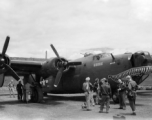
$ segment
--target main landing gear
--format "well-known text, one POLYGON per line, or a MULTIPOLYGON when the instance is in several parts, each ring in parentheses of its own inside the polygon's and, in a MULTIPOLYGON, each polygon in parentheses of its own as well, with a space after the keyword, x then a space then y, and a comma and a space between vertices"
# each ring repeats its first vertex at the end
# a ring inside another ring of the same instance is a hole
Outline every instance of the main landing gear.
POLYGON ((42 89, 38 86, 36 86, 32 88, 31 99, 32 102, 37 103, 42 102, 43 98, 43 94, 42 89))
MULTIPOLYGON (((27 74, 29 75, 24 75, 24 77, 23 81, 24 85, 28 82, 31 84, 32 84, 33 87, 31 87, 30 100, 32 102, 37 103, 42 102, 43 98, 43 94, 42 89, 39 83, 40 81, 40 77, 37 75, 27 74)), ((25 96, 26 98, 25 93, 26 91, 24 91, 24 102, 25 100, 25 96)))

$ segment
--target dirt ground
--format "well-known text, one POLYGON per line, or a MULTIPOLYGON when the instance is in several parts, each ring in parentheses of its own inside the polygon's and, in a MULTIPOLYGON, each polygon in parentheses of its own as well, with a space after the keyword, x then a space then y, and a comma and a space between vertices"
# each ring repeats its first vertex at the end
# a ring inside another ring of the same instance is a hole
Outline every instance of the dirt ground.
POLYGON ((0 93, 0 120, 89 120, 87 119, 93 120, 97 120, 108 119, 113 120, 113 116, 115 116, 118 114, 124 116, 126 120, 132 120, 130 119, 137 120, 142 119, 146 120, 152 119, 152 112, 151 114, 152 108, 152 90, 148 91, 142 90, 143 91, 138 91, 137 102, 136 106, 137 110, 136 109, 137 115, 135 116, 131 115, 131 108, 129 107, 128 100, 127 101, 127 108, 126 110, 122 110, 118 109, 120 107, 116 104, 112 104, 114 103, 111 101, 110 110, 108 114, 106 113, 99 113, 99 105, 94 106, 96 107, 91 107, 93 111, 84 111, 80 108, 84 100, 84 98, 83 94, 73 94, 71 95, 67 94, 63 95, 59 94, 59 95, 50 94, 46 97, 44 97, 44 99, 43 103, 31 103, 25 104, 27 103, 19 102, 17 101, 17 97, 13 98, 10 98, 10 97, 7 90, 1 90, 0 93))

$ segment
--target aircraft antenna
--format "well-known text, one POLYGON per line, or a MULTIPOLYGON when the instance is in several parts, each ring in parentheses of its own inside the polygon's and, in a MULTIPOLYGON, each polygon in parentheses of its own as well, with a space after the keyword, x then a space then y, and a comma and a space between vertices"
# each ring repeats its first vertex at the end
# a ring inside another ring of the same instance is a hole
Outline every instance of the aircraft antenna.
POLYGON ((115 58, 111 52, 111 55, 113 59, 114 62, 115 58))
POLYGON ((47 59, 47 51, 45 51, 45 59, 47 59))

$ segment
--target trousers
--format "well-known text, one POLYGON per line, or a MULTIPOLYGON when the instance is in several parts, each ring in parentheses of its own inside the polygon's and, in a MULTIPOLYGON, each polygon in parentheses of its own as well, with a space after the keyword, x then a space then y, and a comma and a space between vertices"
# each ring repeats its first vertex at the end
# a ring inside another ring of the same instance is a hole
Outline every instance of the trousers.
POLYGON ((123 91, 119 92, 119 100, 120 108, 126 108, 126 91, 123 91))
POLYGON ((86 108, 89 109, 90 107, 90 100, 91 96, 90 98, 90 93, 86 92, 83 94, 85 94, 86 104, 86 108))
POLYGON ((136 109, 135 105, 136 97, 137 96, 132 97, 128 96, 129 103, 132 110, 133 111, 137 110, 136 109))
POLYGON ((95 105, 93 96, 93 92, 90 92, 90 101, 91 105, 95 106, 93 105, 95 105))
POLYGON ((26 101, 27 103, 30 99, 31 92, 28 90, 26 90, 26 101))
POLYGON ((100 92, 96 91, 95 103, 98 104, 99 104, 99 93, 100 92))
POLYGON ((110 111, 109 110, 110 100, 110 96, 106 95, 103 95, 102 98, 100 107, 100 111, 103 111, 104 105, 105 103, 106 107, 106 112, 110 111))
POLYGON ((18 91, 18 100, 22 100, 22 97, 23 95, 21 91, 18 91))
POLYGON ((10 98, 12 94, 15 98, 14 88, 9 87, 11 88, 9 88, 10 96, 10 98))

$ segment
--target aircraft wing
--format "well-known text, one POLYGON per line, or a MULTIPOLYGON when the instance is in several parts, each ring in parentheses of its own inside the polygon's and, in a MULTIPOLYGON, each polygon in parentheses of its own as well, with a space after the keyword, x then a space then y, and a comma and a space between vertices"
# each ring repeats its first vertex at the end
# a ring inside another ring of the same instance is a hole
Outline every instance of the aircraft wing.
MULTIPOLYGON (((39 72, 41 68, 43 63, 45 62, 43 61, 37 61, 23 60, 11 60, 11 67, 20 75, 22 75, 30 73, 30 74, 33 73, 38 73, 39 72)), ((9 70, 8 73, 9 74, 10 74, 9 70)))

